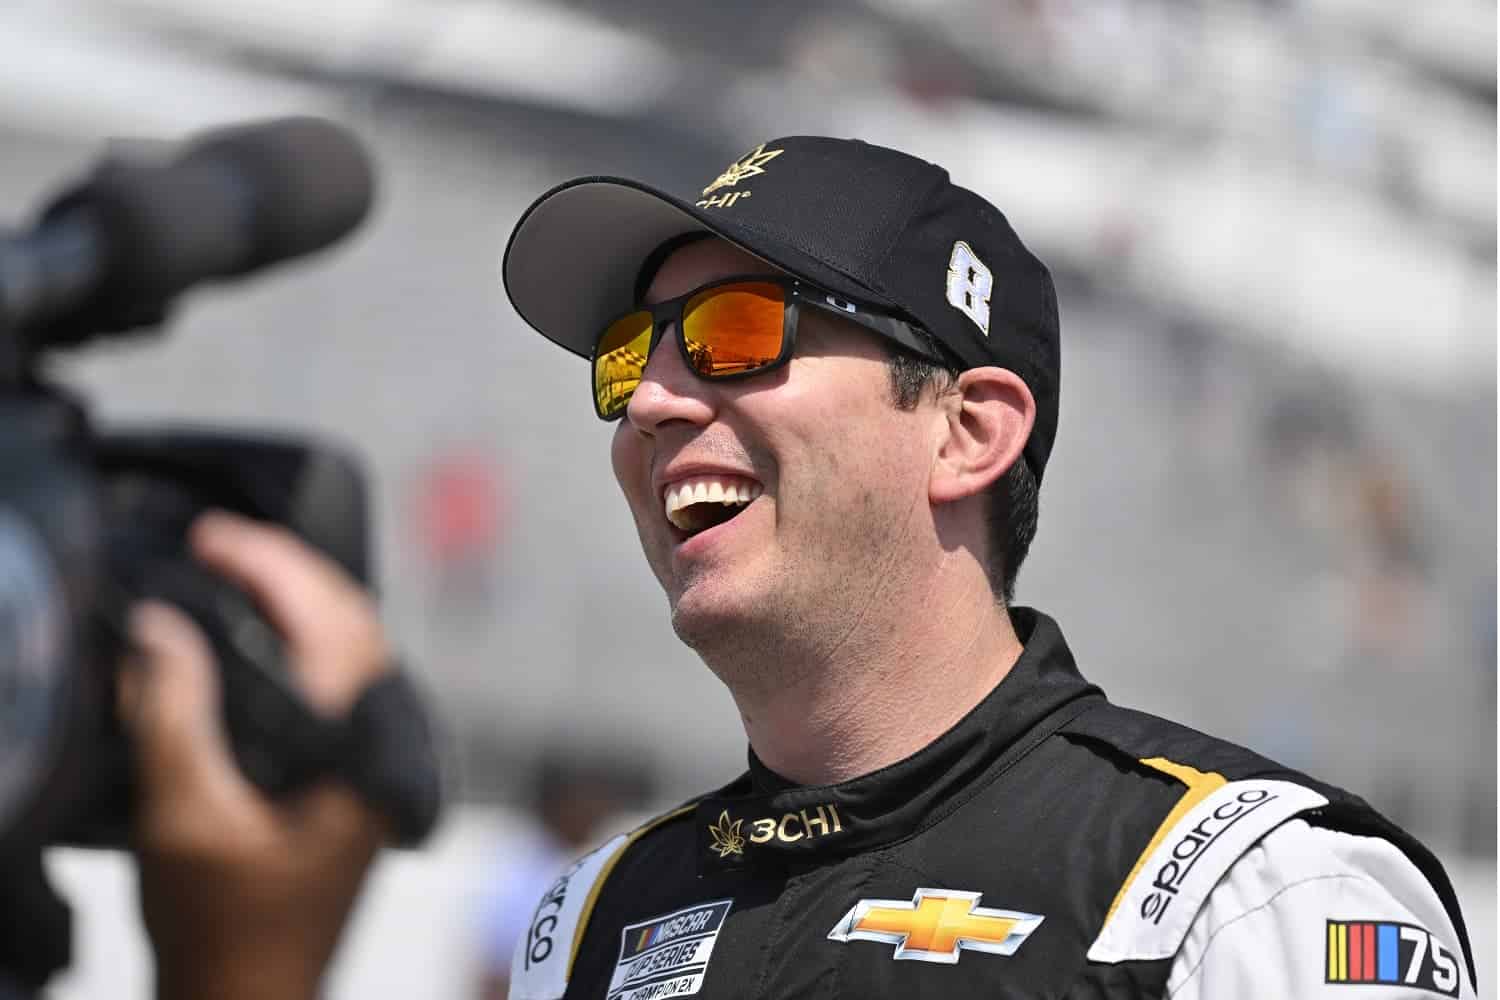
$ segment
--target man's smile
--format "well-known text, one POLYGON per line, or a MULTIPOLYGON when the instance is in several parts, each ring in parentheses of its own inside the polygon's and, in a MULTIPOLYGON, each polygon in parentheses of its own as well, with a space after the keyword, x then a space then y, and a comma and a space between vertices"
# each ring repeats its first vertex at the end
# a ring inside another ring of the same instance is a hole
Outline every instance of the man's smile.
POLYGON ((745 477, 724 474, 692 476, 668 483, 662 493, 664 514, 673 526, 690 537, 705 529, 725 522, 733 518, 763 492, 761 484, 745 477))

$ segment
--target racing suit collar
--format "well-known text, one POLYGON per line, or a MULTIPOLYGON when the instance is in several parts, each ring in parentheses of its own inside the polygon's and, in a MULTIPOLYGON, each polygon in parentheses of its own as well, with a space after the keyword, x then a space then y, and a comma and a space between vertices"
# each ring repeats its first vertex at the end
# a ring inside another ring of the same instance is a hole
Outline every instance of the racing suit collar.
POLYGON ((959 794, 999 775, 1044 737, 1104 696, 1080 675, 1056 621, 1032 608, 1012 608, 1011 616, 1025 647, 1013 668, 989 695, 948 731, 912 756, 867 775, 829 786, 797 786, 771 771, 750 750, 748 771, 729 785, 699 802, 695 812, 700 872, 769 865, 815 865, 894 842, 941 821, 960 804, 959 794))

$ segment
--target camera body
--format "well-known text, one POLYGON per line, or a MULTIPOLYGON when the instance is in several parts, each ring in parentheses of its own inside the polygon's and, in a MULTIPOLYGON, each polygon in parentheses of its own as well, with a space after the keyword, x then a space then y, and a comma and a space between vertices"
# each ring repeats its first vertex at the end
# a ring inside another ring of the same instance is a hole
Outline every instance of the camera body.
POLYGON ((341 749, 342 728, 307 709, 289 676, 279 638, 243 590, 198 564, 187 550, 187 528, 202 511, 219 508, 283 526, 331 558, 362 585, 370 585, 369 514, 364 481, 354 457, 332 446, 285 437, 171 429, 95 434, 81 406, 56 391, 33 386, 29 392, 0 396, 0 463, 9 471, 0 484, 0 728, 0 853, 11 843, 61 842, 110 847, 126 847, 132 795, 130 752, 115 714, 116 668, 128 651, 125 618, 131 603, 152 596, 185 609, 207 633, 220 664, 226 729, 238 765, 268 795, 279 798, 332 768, 341 749))
MULTIPOLYGON (((245 591, 197 563, 187 549, 187 527, 205 509, 223 509, 281 525, 327 555, 363 585, 370 583, 369 512, 362 474, 351 454, 325 444, 287 438, 184 429, 95 434, 80 406, 59 393, 35 388, 0 400, 0 569, 0 871, 13 864, 25 867, 0 883, 10 890, 40 864, 41 849, 50 844, 126 848, 135 797, 131 749, 115 712, 118 667, 129 651, 124 622, 131 603, 149 596, 183 607, 210 639, 220 671, 224 723, 233 755, 244 774, 270 797, 279 798, 336 769, 349 739, 346 721, 325 718, 307 707, 289 674, 280 639, 245 591)), ((9 964, 0 944, 0 968, 66 954, 61 945, 27 941, 9 964)), ((29 937, 58 922, 33 919, 11 929, 29 937)), ((41 885, 30 879, 38 895, 32 914, 50 909, 41 885)))

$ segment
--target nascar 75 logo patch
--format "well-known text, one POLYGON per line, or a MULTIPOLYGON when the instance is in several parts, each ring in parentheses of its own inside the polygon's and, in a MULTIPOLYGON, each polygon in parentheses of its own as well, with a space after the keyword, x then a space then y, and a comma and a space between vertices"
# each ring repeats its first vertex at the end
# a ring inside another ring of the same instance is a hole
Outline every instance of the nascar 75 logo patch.
POLYGON ((1444 949, 1437 939, 1422 927, 1390 922, 1328 920, 1326 924, 1326 982, 1332 984, 1402 984, 1452 997, 1459 996, 1460 974, 1455 955, 1444 949))

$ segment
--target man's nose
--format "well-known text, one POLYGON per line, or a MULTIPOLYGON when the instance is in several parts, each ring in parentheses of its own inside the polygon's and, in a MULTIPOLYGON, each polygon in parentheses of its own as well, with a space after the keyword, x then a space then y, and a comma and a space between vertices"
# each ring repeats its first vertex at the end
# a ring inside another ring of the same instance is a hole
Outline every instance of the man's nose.
POLYGON ((660 426, 675 419, 703 426, 712 420, 714 410, 712 401, 713 387, 690 371, 683 358, 675 329, 669 327, 651 351, 641 379, 627 405, 626 418, 640 433, 654 434, 660 426))

